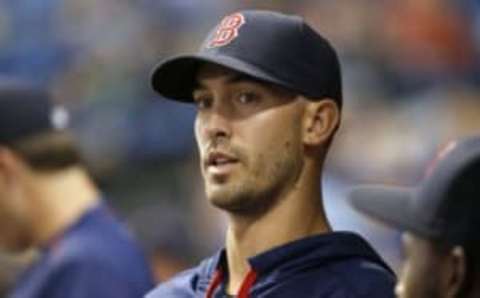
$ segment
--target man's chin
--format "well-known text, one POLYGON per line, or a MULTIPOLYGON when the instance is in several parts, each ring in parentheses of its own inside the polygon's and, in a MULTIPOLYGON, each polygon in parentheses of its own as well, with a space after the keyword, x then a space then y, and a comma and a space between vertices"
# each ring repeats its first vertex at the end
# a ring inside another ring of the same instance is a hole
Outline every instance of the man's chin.
POLYGON ((210 203, 217 208, 229 212, 237 212, 243 210, 248 203, 248 197, 246 196, 228 189, 218 189, 207 192, 207 197, 210 203))
POLYGON ((221 209, 222 210, 231 212, 239 208, 239 205, 241 205, 241 203, 226 197, 218 197, 214 196, 216 197, 210 197, 208 198, 210 203, 217 208, 221 209))
POLYGON ((206 195, 210 203, 217 208, 229 213, 233 215, 246 216, 257 216, 263 213, 268 209, 266 204, 260 199, 251 193, 243 191, 244 192, 228 193, 211 193, 206 195))

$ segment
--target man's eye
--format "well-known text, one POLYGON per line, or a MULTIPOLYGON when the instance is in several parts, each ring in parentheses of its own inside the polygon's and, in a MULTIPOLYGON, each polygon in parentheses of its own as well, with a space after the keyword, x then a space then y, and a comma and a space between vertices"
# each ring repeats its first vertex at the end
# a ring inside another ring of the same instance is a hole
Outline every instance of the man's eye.
POLYGON ((254 102, 258 99, 258 97, 255 93, 251 92, 243 92, 239 94, 237 98, 238 101, 243 104, 246 104, 254 102))
POLYGON ((198 109, 203 109, 207 108, 211 106, 211 102, 212 102, 211 98, 207 97, 198 97, 200 98, 195 98, 194 101, 198 109))

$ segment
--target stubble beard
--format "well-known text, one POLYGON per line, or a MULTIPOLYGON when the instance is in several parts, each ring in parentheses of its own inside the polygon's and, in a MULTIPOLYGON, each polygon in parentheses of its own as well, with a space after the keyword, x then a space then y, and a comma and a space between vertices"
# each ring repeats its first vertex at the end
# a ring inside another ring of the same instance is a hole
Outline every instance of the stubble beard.
POLYGON ((284 192, 291 188, 297 181, 303 167, 303 161, 298 150, 293 150, 291 147, 288 151, 286 148, 274 162, 267 162, 260 154, 254 163, 246 164, 242 164, 244 167, 240 177, 233 177, 232 181, 228 181, 216 191, 210 191, 208 185, 205 185, 207 192, 207 199, 216 207, 235 215, 251 216, 260 215, 268 211, 272 206, 278 202, 284 192), (253 169, 248 167, 248 165, 254 165, 253 169))

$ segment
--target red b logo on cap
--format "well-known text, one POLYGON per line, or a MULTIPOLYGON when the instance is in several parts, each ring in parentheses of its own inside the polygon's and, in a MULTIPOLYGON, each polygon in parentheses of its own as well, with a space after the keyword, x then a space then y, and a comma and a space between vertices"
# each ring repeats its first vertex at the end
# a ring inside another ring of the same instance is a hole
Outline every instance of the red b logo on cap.
POLYGON ((238 30, 245 22, 244 16, 240 13, 236 13, 225 17, 221 22, 211 41, 208 44, 208 48, 224 46, 228 44, 238 36, 238 30))

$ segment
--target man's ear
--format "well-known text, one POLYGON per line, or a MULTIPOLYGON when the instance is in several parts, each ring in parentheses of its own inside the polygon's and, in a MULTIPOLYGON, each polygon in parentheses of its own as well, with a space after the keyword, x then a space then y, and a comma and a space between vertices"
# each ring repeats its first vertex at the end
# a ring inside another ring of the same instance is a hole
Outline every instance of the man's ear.
POLYGON ((335 101, 329 98, 327 98, 317 101, 309 101, 306 106, 303 124, 303 140, 305 144, 314 146, 322 144, 328 141, 336 131, 339 125, 340 119, 340 111, 338 106, 335 101))
POLYGON ((446 297, 457 297, 462 289, 464 285, 466 279, 467 265, 466 255, 463 247, 459 246, 454 246, 450 251, 448 255, 448 261, 449 273, 447 276, 447 293, 446 297))

